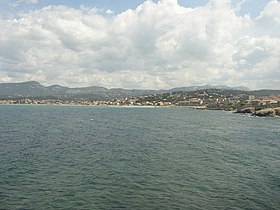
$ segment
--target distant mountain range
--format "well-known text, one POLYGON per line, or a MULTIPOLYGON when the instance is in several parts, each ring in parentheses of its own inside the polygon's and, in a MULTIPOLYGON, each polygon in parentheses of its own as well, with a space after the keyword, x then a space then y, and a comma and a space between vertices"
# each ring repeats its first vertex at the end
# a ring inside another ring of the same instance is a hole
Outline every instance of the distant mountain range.
POLYGON ((235 87, 231 87, 224 85, 212 85, 206 84, 208 85, 200 86, 196 86, 182 87, 170 89, 169 91, 175 92, 184 91, 182 92, 187 92, 199 90, 208 89, 213 89, 230 90, 238 90, 249 91, 250 89, 246 87, 240 86, 235 87))
POLYGON ((71 88, 58 85, 46 86, 41 85, 39 82, 33 81, 17 83, 0 83, 0 99, 4 99, 27 98, 51 98, 55 99, 76 100, 110 100, 116 98, 122 98, 129 97, 142 96, 152 94, 159 94, 166 93, 183 91, 184 92, 188 92, 206 89, 213 89, 234 90, 249 91, 249 89, 245 87, 231 87, 222 85, 215 86, 211 85, 174 88, 166 90, 152 90, 132 89, 128 89, 116 88, 108 89, 104 87, 97 86, 93 86, 80 88, 71 88))
POLYGON ((39 82, 33 81, 28 82, 18 83, 0 83, 0 98, 4 99, 13 98, 27 98, 25 97, 34 98, 51 98, 58 99, 81 100, 108 100, 116 98, 120 98, 136 96, 146 95, 154 93, 159 93, 162 91, 152 90, 143 90, 131 89, 133 90, 117 88, 108 89, 104 87, 97 86, 93 86, 80 88, 71 88, 58 85, 46 86, 41 85, 39 82))

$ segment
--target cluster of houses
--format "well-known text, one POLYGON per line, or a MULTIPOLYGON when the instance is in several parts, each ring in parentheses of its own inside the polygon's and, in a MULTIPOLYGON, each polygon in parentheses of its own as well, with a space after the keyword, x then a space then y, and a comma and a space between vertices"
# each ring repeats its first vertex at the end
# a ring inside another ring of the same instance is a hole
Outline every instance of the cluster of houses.
POLYGON ((218 109, 231 110, 244 106, 265 107, 275 106, 275 107, 280 105, 280 95, 257 97, 254 95, 249 95, 242 93, 235 94, 227 92, 220 90, 212 90, 210 91, 180 92, 169 93, 159 94, 153 94, 145 96, 140 96, 131 98, 115 99, 107 101, 99 101, 77 100, 69 100, 47 99, 28 99, 4 100, 0 100, 0 104, 36 104, 59 105, 65 104, 70 105, 106 106, 184 106, 196 108, 214 109, 218 109))
POLYGON ((236 109, 243 106, 253 106, 257 107, 274 106, 280 106, 280 95, 257 97, 253 95, 248 95, 243 93, 239 94, 226 94, 222 91, 212 91, 206 92, 194 92, 190 93, 182 92, 171 93, 161 94, 154 94, 147 96, 143 96, 130 99, 115 99, 108 104, 113 105, 122 105, 151 106, 186 106, 195 108, 216 109, 220 109, 231 110, 236 109))
POLYGON ((260 97, 249 95, 243 93, 239 94, 232 94, 226 93, 222 91, 215 91, 202 91, 187 93, 189 92, 179 92, 159 94, 153 94, 149 95, 130 98, 116 99, 109 101, 105 102, 101 105, 127 106, 184 106, 196 108, 215 109, 220 109, 231 110, 236 109, 243 106, 257 106, 255 107, 264 106, 268 106, 272 105, 279 106, 280 102, 280 95, 260 97))
POLYGON ((254 106, 264 106, 274 104, 278 104, 280 101, 280 96, 274 95, 276 96, 273 96, 257 98, 253 95, 250 95, 248 99, 248 100, 244 101, 246 102, 246 104, 254 106))

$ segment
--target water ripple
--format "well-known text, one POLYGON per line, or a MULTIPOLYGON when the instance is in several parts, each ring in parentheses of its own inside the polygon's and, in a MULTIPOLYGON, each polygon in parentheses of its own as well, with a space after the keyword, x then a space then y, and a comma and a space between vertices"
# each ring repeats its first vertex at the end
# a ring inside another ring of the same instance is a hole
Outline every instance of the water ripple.
POLYGON ((280 144, 279 140, 280 124, 279 118, 251 118, 226 112, 169 108, 155 109, 141 109, 101 107, 40 106, 0 106, 0 209, 191 209, 280 209, 280 144))

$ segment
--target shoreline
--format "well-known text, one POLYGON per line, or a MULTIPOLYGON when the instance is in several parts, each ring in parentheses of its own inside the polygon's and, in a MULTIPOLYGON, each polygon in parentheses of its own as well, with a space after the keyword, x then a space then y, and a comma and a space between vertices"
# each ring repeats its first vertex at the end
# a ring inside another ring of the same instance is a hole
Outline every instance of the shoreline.
MULTIPOLYGON (((73 107, 102 108, 114 108, 118 109, 118 108, 139 109, 147 109, 166 108, 187 109, 199 110, 210 111, 221 111, 234 114, 237 114, 250 117, 258 117, 262 118, 266 117, 273 118, 280 118, 280 113, 278 110, 280 107, 276 107, 277 111, 276 110, 271 114, 271 109, 273 109, 274 108, 268 108, 269 110, 270 109, 270 112, 266 112, 265 114, 257 114, 254 112, 250 113, 244 112, 240 112, 240 110, 236 109, 231 110, 225 109, 210 109, 203 107, 204 108, 192 106, 175 106, 177 105, 154 106, 146 105, 148 106, 130 105, 93 105, 73 104, 0 104, 0 108, 2 106, 25 106, 52 107, 73 107)), ((263 109, 259 111, 267 110, 267 108, 264 108, 265 109, 263 109)))
POLYGON ((93 107, 98 108, 96 107, 121 108, 142 108, 146 109, 155 108, 179 108, 199 110, 216 111, 222 111, 251 116, 268 117, 279 117, 280 115, 280 107, 264 107, 260 109, 257 109, 257 107, 245 107, 237 109, 233 107, 228 107, 224 108, 220 107, 215 108, 211 107, 212 108, 207 108, 207 106, 189 106, 167 105, 154 105, 156 106, 150 105, 114 105, 102 104, 96 105, 82 104, 60 103, 56 104, 56 103, 46 104, 18 103, 0 103, 0 106, 40 106, 45 107, 43 106, 54 107, 93 107), (250 112, 244 111, 242 110, 248 110, 248 108, 251 108, 250 112))

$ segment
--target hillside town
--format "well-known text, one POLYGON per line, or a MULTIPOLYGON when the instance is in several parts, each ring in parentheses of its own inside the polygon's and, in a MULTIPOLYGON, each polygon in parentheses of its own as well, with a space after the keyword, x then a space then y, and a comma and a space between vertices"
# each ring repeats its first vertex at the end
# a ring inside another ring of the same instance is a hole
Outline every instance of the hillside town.
POLYGON ((211 90, 203 90, 188 92, 177 92, 158 94, 152 94, 144 96, 133 97, 129 98, 115 99, 104 101, 76 100, 72 100, 50 99, 31 98, 11 99, 0 100, 0 104, 34 104, 57 105, 74 105, 97 106, 144 106, 167 107, 173 106, 184 107, 188 107, 196 109, 221 110, 231 111, 236 110, 241 110, 250 107, 254 107, 254 110, 259 110, 267 108, 274 108, 280 106, 280 95, 275 95, 261 96, 251 95, 246 92, 238 91, 229 91, 223 90, 213 89, 211 90))

